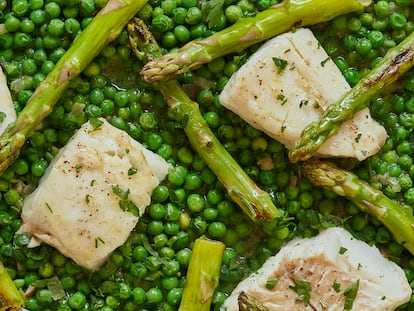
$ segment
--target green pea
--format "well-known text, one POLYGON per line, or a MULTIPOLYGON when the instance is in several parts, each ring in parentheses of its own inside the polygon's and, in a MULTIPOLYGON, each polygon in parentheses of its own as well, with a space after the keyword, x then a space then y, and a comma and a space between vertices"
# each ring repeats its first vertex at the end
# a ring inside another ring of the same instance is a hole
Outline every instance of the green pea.
MULTIPOLYGON (((158 220, 162 219, 166 214, 167 211, 166 210, 165 206, 159 203, 154 203, 156 204, 151 204, 148 208, 148 213, 151 217, 152 218, 158 220)), ((168 187, 167 190, 168 192, 168 187)))
POLYGON ((194 7, 196 7, 198 3, 197 4, 197 0, 182 0, 182 6, 187 9, 194 7))
POLYGON ((100 107, 105 115, 112 115, 114 113, 115 109, 115 105, 113 101, 108 99, 106 99, 101 102, 100 107))
POLYGON ((389 16, 389 24, 392 29, 403 29, 405 26, 407 22, 407 21, 406 17, 402 14, 395 12, 389 16))
MULTIPOLYGON (((186 20, 187 13, 187 9, 183 7, 177 7, 172 10, 172 18, 175 24, 176 24, 180 25, 185 24, 186 20)), ((181 40, 177 38, 180 42, 181 40)))
POLYGON ((25 175, 29 170, 29 166, 28 162, 24 159, 23 158, 19 158, 14 162, 13 167, 15 172, 19 175, 25 175))
POLYGON ((207 31, 207 27, 206 24, 202 23, 198 23, 200 24, 194 25, 190 28, 191 37, 192 39, 196 39, 205 37, 207 31))
POLYGON ((162 14, 164 15, 159 15, 153 18, 151 25, 151 26, 154 31, 161 32, 166 32, 172 29, 172 27, 173 23, 171 18, 166 15, 162 14))
POLYGON ((60 278, 60 280, 61 284, 63 288, 63 289, 68 290, 73 289, 75 287, 76 283, 76 281, 74 277, 70 275, 65 275, 60 278))
POLYGON ((362 55, 367 55, 371 50, 373 46, 370 40, 366 38, 360 38, 356 43, 355 47, 357 52, 362 55))
POLYGON ((194 193, 192 194, 190 194, 187 199, 187 205, 190 211, 194 213, 196 213, 200 212, 204 209, 206 205, 206 201, 205 200, 200 194, 194 193))
POLYGON ((146 300, 149 302, 147 303, 153 304, 161 302, 163 298, 163 294, 161 290, 157 287, 151 287, 153 288, 149 288, 146 293, 146 300))
POLYGON ((80 3, 80 12, 82 16, 87 17, 92 17, 96 10, 96 8, 94 0, 82 0, 80 3))
POLYGON ((51 303, 53 300, 52 295, 49 289, 41 289, 36 291, 36 299, 41 303, 51 303))
POLYGON ((39 159, 32 163, 31 168, 31 172, 34 176, 38 177, 42 176, 45 171, 48 164, 47 161, 43 160, 44 159, 39 159))
POLYGON ((172 288, 167 294, 167 302, 172 305, 175 306, 175 305, 179 305, 182 296, 183 290, 182 288, 172 288))
POLYGON ((217 221, 218 222, 213 222, 208 225, 208 232, 210 236, 214 238, 218 238, 223 237, 226 233, 227 229, 224 223, 217 221))
POLYGON ((174 33, 175 32, 167 31, 168 32, 164 33, 161 39, 162 44, 167 48, 172 48, 176 46, 177 44, 177 39, 174 33))
POLYGON ((190 226, 193 232, 197 235, 203 235, 206 231, 207 227, 207 223, 206 220, 201 217, 196 217, 192 219, 191 220, 190 226))
POLYGON ((53 19, 53 18, 57 18, 60 14, 61 13, 61 9, 59 5, 55 2, 49 2, 45 5, 44 9, 45 11, 49 16, 49 17, 53 19))
POLYGON ((14 42, 15 46, 20 48, 27 47, 30 45, 32 39, 30 35, 22 32, 16 32, 14 36, 14 42))
POLYGON ((112 295, 108 295, 105 300, 106 306, 111 308, 110 310, 116 309, 120 306, 120 302, 116 297, 112 295))
POLYGON ((162 233, 164 229, 163 226, 164 226, 162 222, 162 221, 157 220, 153 220, 149 222, 147 226, 147 231, 149 234, 154 236, 162 233))
POLYGON ((31 311, 35 311, 40 310, 39 307, 39 305, 35 297, 30 297, 26 299, 25 304, 25 308, 31 311))
POLYGON ((202 18, 202 14, 200 9, 196 6, 192 7, 189 7, 187 11, 186 19, 186 23, 190 25, 195 25, 200 23, 202 18))
POLYGON ((243 17, 243 12, 240 6, 234 5, 229 5, 225 10, 225 16, 228 22, 232 24, 236 22, 243 17))
POLYGON ((54 37, 60 37, 65 31, 65 22, 60 19, 56 18, 53 18, 49 23, 47 27, 47 30, 50 35, 54 37))
POLYGON ((222 200, 217 206, 217 208, 219 216, 226 217, 227 217, 233 214, 235 210, 234 204, 231 202, 227 200, 222 200))
POLYGON ((86 297, 83 293, 79 292, 75 292, 70 296, 68 300, 69 306, 73 309, 77 310, 81 309, 85 306, 86 302, 86 297))
POLYGON ((175 276, 166 276, 161 279, 161 284, 162 288, 167 289, 165 290, 170 290, 179 286, 179 281, 177 277, 175 276))
POLYGON ((184 249, 181 249, 177 252, 175 257, 181 266, 186 267, 188 266, 191 258, 191 254, 192 254, 191 250, 187 248, 182 248, 184 249))
POLYGON ((355 68, 348 68, 344 70, 344 76, 348 82, 351 86, 355 85, 360 79, 360 76, 358 72, 355 68))
POLYGON ((183 25, 177 25, 174 29, 174 33, 175 37, 178 41, 182 43, 187 42, 190 40, 191 36, 191 34, 189 29, 183 25))
POLYGON ((134 302, 138 304, 143 304, 146 300, 146 293, 144 289, 140 287, 136 287, 132 289, 131 292, 133 299, 134 302))
POLYGON ((79 33, 80 29, 80 23, 74 18, 67 18, 64 23, 64 27, 66 32, 73 35, 77 35, 79 33))
POLYGON ((145 141, 148 149, 152 150, 156 150, 160 148, 161 147, 163 143, 163 139, 161 135, 157 133, 151 133, 146 136, 146 140, 145 141))
POLYGON ((390 12, 390 6, 389 2, 384 0, 381 0, 374 4, 374 11, 377 17, 382 18, 384 18, 388 16, 390 12))
POLYGON ((29 17, 32 22, 36 25, 41 25, 45 22, 46 18, 46 13, 44 10, 40 9, 36 9, 36 10, 31 11, 29 17))
POLYGON ((347 23, 347 27, 350 31, 355 32, 356 32, 361 29, 362 24, 360 19, 356 17, 352 17, 348 19, 347 23))
POLYGON ((139 118, 139 122, 143 129, 147 130, 151 130, 155 128, 157 125, 157 120, 153 112, 143 112, 139 118))
POLYGON ((184 184, 184 188, 188 190, 195 190, 201 187, 202 183, 202 180, 199 174, 195 173, 190 173, 186 175, 186 176, 184 184))

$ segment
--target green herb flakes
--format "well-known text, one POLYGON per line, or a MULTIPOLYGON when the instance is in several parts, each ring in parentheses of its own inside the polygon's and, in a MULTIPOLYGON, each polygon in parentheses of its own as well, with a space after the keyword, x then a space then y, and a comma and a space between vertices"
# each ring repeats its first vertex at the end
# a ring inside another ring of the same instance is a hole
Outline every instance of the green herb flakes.
POLYGON ((339 254, 343 255, 347 250, 348 249, 344 247, 340 247, 339 252, 339 254))
POLYGON ((277 73, 279 74, 285 69, 288 64, 289 63, 285 60, 280 58, 274 57, 272 58, 275 64, 278 69, 277 73))
POLYGON ((354 283, 349 286, 349 287, 345 289, 344 294, 345 299, 344 308, 343 310, 346 311, 351 310, 359 288, 359 279, 354 283))
POLYGON ((276 277, 272 277, 267 280, 266 285, 265 284, 266 289, 271 290, 274 288, 277 283, 279 279, 276 277))
POLYGON ((105 242, 101 237, 97 237, 96 239, 95 237, 95 248, 98 248, 100 243, 103 244, 105 244, 105 242))
POLYGON ((130 176, 136 174, 138 170, 136 168, 132 167, 128 169, 128 176, 130 176))
POLYGON ((309 281, 299 279, 297 280, 296 281, 295 286, 290 286, 290 288, 296 292, 298 294, 296 298, 297 301, 303 301, 305 306, 307 306, 309 305, 310 297, 310 293, 311 285, 309 281))
POLYGON ((332 285, 332 287, 336 293, 339 293, 340 291, 341 284, 336 282, 335 281, 332 285))

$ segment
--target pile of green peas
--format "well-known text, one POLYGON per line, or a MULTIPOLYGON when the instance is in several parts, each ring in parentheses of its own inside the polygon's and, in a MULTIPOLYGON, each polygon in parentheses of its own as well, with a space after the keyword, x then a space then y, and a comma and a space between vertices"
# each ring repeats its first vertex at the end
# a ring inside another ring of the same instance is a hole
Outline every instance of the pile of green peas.
MULTIPOLYGON (((410 282, 414 282, 414 259, 376 218, 361 212, 355 205, 329 191, 316 187, 300 175, 298 165, 290 165, 284 146, 246 123, 219 103, 219 94, 232 75, 260 45, 254 46, 242 52, 219 58, 194 71, 180 76, 179 81, 199 107, 207 123, 223 145, 252 179, 263 189, 269 192, 276 206, 286 213, 284 221, 254 223, 244 215, 200 156, 192 150, 179 122, 158 91, 138 77, 143 64, 135 58, 128 45, 128 36, 125 29, 116 40, 106 46, 79 77, 75 79, 51 113, 25 144, 18 159, 0 178, 0 258, 16 285, 26 296, 25 309, 30 310, 104 310, 178 310, 182 295, 194 240, 203 235, 226 244, 218 287, 214 294, 211 309, 218 310, 231 291, 244 277, 255 271, 287 241, 297 236, 310 237, 322 229, 334 225, 344 226, 357 237, 369 243, 378 245, 390 259, 402 266, 410 282), (90 273, 48 245, 28 249, 30 237, 25 234, 15 234, 21 225, 20 213, 25 195, 37 186, 49 163, 78 128, 90 118, 103 117, 173 165, 165 181, 154 190, 151 203, 126 242, 114 252, 99 271, 90 273), (47 285, 51 278, 58 278, 65 294, 57 299, 47 285)), ((6 75, 17 113, 21 111, 30 97, 78 35, 105 4, 107 0, 0 0, 0 23, 4 26, 0 36, 0 63, 6 75)), ((413 4, 411 0, 375 1, 361 12, 340 16, 329 22, 311 27, 321 43, 352 86, 382 58, 387 50, 400 42, 414 30, 413 4)), ((389 135, 385 145, 378 154, 362 162, 348 159, 337 159, 338 164, 351 169, 361 177, 412 212, 414 201, 414 175, 412 133, 414 118, 414 74, 410 72, 401 79, 395 91, 382 95, 370 104, 372 116, 386 128, 389 135)), ((208 3, 192 0, 151 0, 137 13, 149 26, 165 52, 176 49, 190 41, 204 38, 242 19, 278 3, 270 0, 224 0, 214 23, 208 17, 208 3)), ((414 310, 413 299, 400 310, 414 310)))

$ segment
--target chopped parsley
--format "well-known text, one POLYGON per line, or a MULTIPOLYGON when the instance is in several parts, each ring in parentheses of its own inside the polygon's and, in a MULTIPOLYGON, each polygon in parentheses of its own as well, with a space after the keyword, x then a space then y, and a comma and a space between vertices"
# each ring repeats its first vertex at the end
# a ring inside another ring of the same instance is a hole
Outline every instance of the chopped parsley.
POLYGON ((340 247, 339 252, 339 254, 343 255, 347 250, 348 249, 344 247, 340 247))
POLYGON ((86 204, 89 204, 90 202, 91 195, 87 194, 85 197, 85 200, 86 204))
POLYGON ((352 309, 353 303, 357 295, 357 294, 359 287, 359 278, 355 283, 351 284, 348 288, 345 289, 344 294, 345 300, 344 307, 343 311, 348 311, 352 309))
POLYGON ((201 10, 203 18, 207 23, 209 28, 213 28, 219 25, 221 22, 223 12, 222 8, 225 2, 225 0, 204 0, 202 1, 201 2, 201 10))
POLYGON ((125 199, 129 199, 128 198, 130 191, 129 189, 125 190, 124 190, 117 186, 112 186, 112 189, 113 193, 122 199, 127 200, 125 199))
POLYGON ((290 288, 296 292, 298 294, 296 298, 297 301, 303 301, 305 306, 308 306, 310 299, 310 293, 311 285, 309 281, 299 279, 295 281, 295 286, 290 286, 290 288))
POLYGON ((97 237, 96 239, 95 237, 95 248, 98 248, 99 247, 99 243, 104 244, 105 244, 105 242, 101 237, 97 237))
POLYGON ((266 289, 271 290, 273 289, 279 280, 277 277, 273 277, 268 279, 265 285, 266 289))
POLYGON ((339 293, 340 291, 340 287, 341 287, 340 283, 334 282, 332 285, 332 287, 336 293, 339 293))
POLYGON ((301 106, 305 106, 308 105, 309 101, 310 100, 301 100, 299 106, 301 108, 303 107, 301 106))
POLYGON ((288 64, 289 63, 285 60, 280 58, 274 57, 272 58, 275 64, 278 69, 277 73, 279 74, 285 69, 288 64))
POLYGON ((117 186, 112 186, 113 193, 119 197, 120 197, 119 206, 123 211, 127 211, 131 213, 138 218, 139 214, 139 210, 137 206, 130 200, 128 198, 130 191, 129 189, 125 190, 124 190, 117 186))
POLYGON ((128 176, 130 176, 136 174, 138 170, 136 168, 132 167, 128 169, 128 176))
POLYGON ((49 203, 45 202, 46 207, 47 207, 51 214, 52 212, 53 214, 53 210, 49 203))
POLYGON ((0 113, 0 123, 2 123, 6 118, 6 114, 2 111, 0 113))
POLYGON ((83 164, 81 163, 77 164, 75 167, 76 171, 80 171, 83 167, 83 164))
POLYGON ((124 211, 126 211, 132 213, 134 216, 139 217, 139 210, 137 206, 130 200, 120 200, 119 203, 120 208, 124 211))
POLYGON ((276 98, 277 98, 277 100, 281 101, 281 105, 283 105, 287 102, 287 98, 284 94, 280 93, 281 94, 278 94, 276 98))
POLYGON ((327 58, 321 61, 321 66, 324 67, 324 65, 325 65, 327 61, 329 61, 330 58, 328 56, 327 58))
POLYGON ((103 121, 102 121, 97 118, 91 118, 89 121, 95 131, 97 129, 103 124, 103 121))

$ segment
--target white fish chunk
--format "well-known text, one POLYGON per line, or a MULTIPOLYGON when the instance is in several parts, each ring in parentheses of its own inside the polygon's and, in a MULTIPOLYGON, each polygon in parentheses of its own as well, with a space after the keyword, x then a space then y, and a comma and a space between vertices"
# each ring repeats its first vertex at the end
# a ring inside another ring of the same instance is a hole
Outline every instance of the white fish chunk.
POLYGON ((343 311, 346 295, 346 289, 356 285, 359 280, 355 298, 352 303, 352 310, 377 311, 393 310, 410 299, 412 291, 403 271, 398 265, 382 256, 378 249, 352 237, 350 233, 344 229, 337 227, 327 229, 314 238, 302 239, 296 239, 288 243, 274 256, 269 258, 257 273, 253 274, 239 284, 225 302, 221 310, 226 311, 239 311, 238 297, 241 293, 249 295, 254 298, 270 311, 293 311, 298 310, 335 311, 343 311), (301 300, 297 291, 298 285, 298 280, 310 285, 308 304, 301 300), (273 287, 267 285, 270 279, 276 282, 273 287))
MULTIPOLYGON (((285 33, 274 38, 262 45, 236 73, 232 76, 220 95, 221 104, 234 112, 251 125, 284 144, 288 149, 292 149, 293 144, 300 136, 304 128, 310 123, 318 120, 328 106, 340 99, 345 92, 351 88, 339 70, 316 39, 311 30, 303 28, 292 32, 285 33)), ((343 124, 338 133, 327 140, 318 150, 318 155, 328 157, 352 157, 362 160, 378 152, 384 143, 387 136, 385 129, 372 119, 368 107, 356 113, 351 120, 343 124)))
POLYGON ((0 135, 3 133, 8 125, 16 120, 16 113, 14 107, 12 98, 8 87, 6 78, 0 65, 0 135))
POLYGON ((171 166, 161 157, 144 148, 141 144, 131 138, 127 133, 112 126, 103 119, 99 119, 104 123, 95 129, 91 123, 86 123, 78 130, 65 147, 60 150, 47 169, 36 190, 25 198, 22 213, 23 225, 18 232, 26 232, 32 235, 31 247, 43 242, 52 245, 65 255, 71 258, 81 266, 93 271, 98 269, 105 261, 113 250, 124 243, 144 212, 146 206, 150 204, 152 191, 167 175, 171 166))

